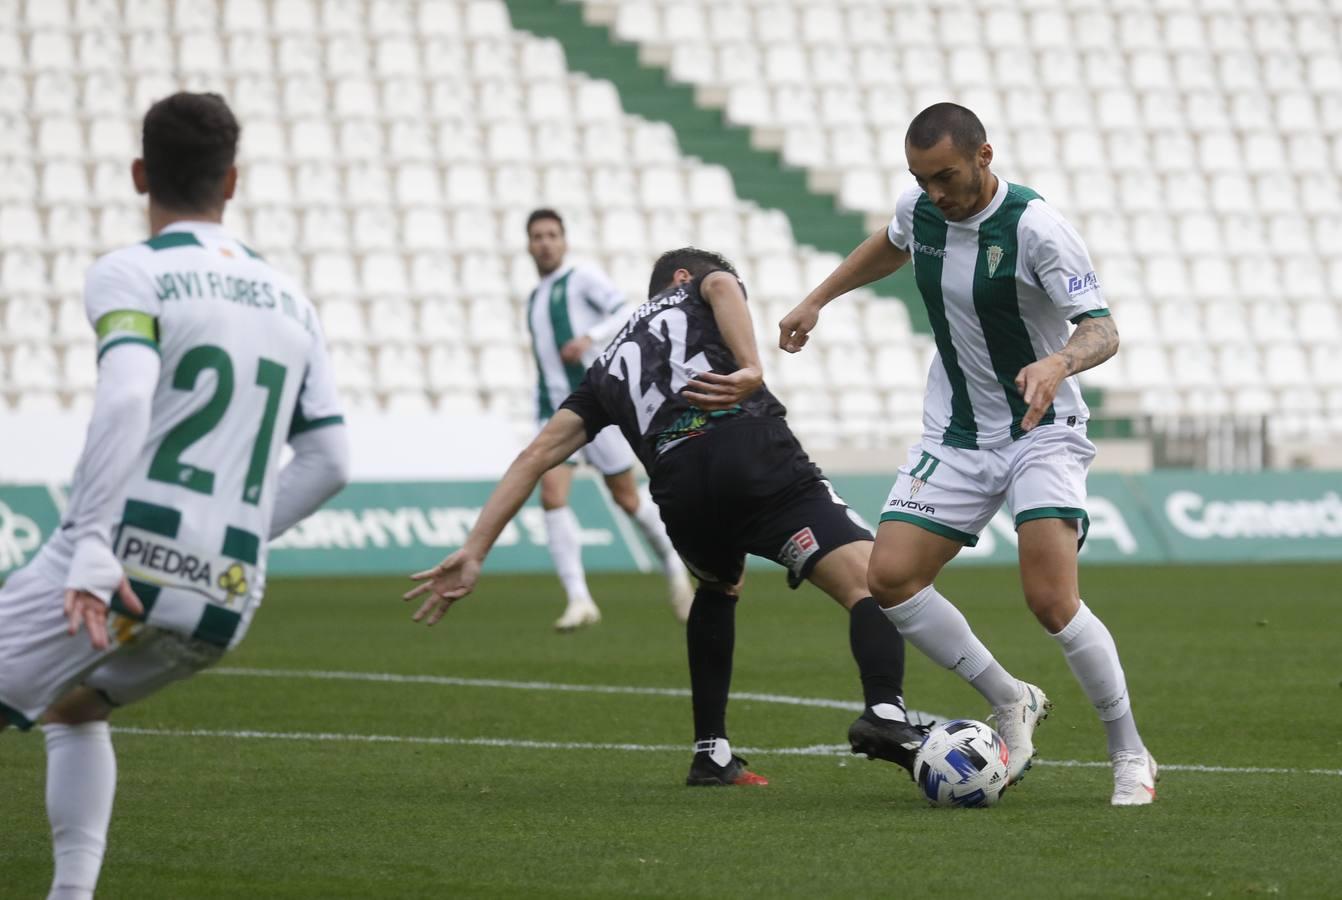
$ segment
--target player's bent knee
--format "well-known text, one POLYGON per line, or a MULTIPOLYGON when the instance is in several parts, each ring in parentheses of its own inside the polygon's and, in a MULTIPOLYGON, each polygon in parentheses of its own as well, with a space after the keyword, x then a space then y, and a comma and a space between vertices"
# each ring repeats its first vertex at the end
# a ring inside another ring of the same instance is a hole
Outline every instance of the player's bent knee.
POLYGON ((1079 610, 1079 600, 1073 592, 1049 590, 1026 592, 1026 598, 1029 608, 1041 625, 1051 633, 1055 634, 1062 631, 1079 610))
POLYGON ((83 685, 73 689, 52 705, 42 717, 42 724, 78 725, 96 721, 106 721, 114 707, 96 691, 83 685))
POLYGON ((741 590, 744 580, 733 583, 712 582, 700 580, 696 594, 696 598, 699 592, 716 593, 735 599, 739 598, 741 590))
POLYGON ((873 566, 868 569, 867 581, 872 595, 883 607, 892 607, 904 602, 911 598, 933 582, 933 576, 914 570, 873 566))

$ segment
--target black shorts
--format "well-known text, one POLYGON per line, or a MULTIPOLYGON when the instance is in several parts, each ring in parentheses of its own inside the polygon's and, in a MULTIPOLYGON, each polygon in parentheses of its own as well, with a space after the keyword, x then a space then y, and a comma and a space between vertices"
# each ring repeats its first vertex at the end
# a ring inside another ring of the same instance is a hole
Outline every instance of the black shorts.
POLYGON ((747 553, 773 560, 788 569, 788 586, 797 587, 828 552, 852 542, 874 540, 866 525, 835 493, 819 468, 810 460, 783 419, 752 417, 730 420, 667 451, 654 465, 650 487, 673 545, 695 576, 705 581, 734 584, 742 578, 747 553))

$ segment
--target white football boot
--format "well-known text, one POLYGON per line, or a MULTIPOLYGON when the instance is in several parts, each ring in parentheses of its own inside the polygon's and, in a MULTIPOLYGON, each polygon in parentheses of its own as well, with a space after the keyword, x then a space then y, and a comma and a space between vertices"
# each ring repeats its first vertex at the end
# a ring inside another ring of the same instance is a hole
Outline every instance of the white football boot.
POLYGON ((1120 751, 1112 756, 1115 786, 1111 801, 1112 806, 1127 806, 1150 805, 1156 797, 1156 782, 1159 776, 1156 762, 1149 752, 1144 749, 1139 752, 1120 751))
POLYGON ((695 591, 687 570, 677 559, 667 574, 670 603, 677 620, 682 624, 687 622, 695 591))
POLYGON ((1039 722, 1046 718, 1053 704, 1039 687, 1021 681, 1022 692, 1020 699, 1011 704, 994 709, 989 721, 1006 743, 1009 753, 1008 784, 1014 784, 1022 778, 1026 770, 1031 766, 1034 754, 1032 735, 1039 722))
POLYGON ((570 602, 562 616, 554 622, 555 630, 564 633, 571 632, 581 628, 599 623, 602 617, 599 609, 592 600, 570 602))

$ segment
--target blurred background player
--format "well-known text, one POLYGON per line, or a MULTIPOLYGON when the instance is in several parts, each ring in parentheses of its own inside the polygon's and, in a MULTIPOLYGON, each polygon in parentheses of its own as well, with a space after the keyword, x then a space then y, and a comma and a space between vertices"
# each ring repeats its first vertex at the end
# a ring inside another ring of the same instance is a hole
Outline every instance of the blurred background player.
MULTIPOLYGON (((589 365, 628 319, 624 296, 604 273, 593 267, 566 263, 567 244, 562 217, 552 209, 537 209, 527 218, 528 248, 541 280, 528 299, 527 316, 538 373, 538 419, 542 427, 581 381, 589 365)), ((670 600, 678 620, 685 622, 694 593, 684 567, 671 544, 652 497, 638 490, 633 473, 635 455, 617 428, 612 425, 581 450, 585 460, 602 474, 615 503, 633 520, 660 559, 669 584, 670 600)), ((601 614, 588 589, 581 557, 580 525, 568 503, 574 469, 568 464, 556 466, 541 478, 541 500, 545 515, 549 551, 567 595, 567 607, 554 626, 562 632, 598 622, 601 614)))
POLYGON ((153 105, 143 120, 143 157, 132 166, 135 189, 149 196, 150 240, 103 255, 88 272, 84 306, 97 335, 98 379, 92 416, 61 527, 28 565, 13 574, 0 591, 0 726, 43 724, 48 759, 46 797, 56 859, 51 898, 90 898, 98 880, 115 792, 116 764, 107 721, 110 712, 209 666, 243 638, 264 591, 268 541, 313 512, 348 480, 348 448, 341 410, 314 307, 296 283, 266 263, 219 224, 237 183, 235 157, 240 128, 221 96, 180 92, 153 105), (295 455, 281 470, 278 462, 286 441, 295 455))
POLYGON ((937 351, 929 373, 922 440, 912 448, 883 510, 870 571, 871 590, 905 638, 934 660, 969 681, 993 706, 996 725, 1010 749, 1010 778, 1018 781, 1034 755, 1032 733, 1051 705, 1043 691, 1010 675, 972 632, 964 616, 932 584, 963 546, 970 546, 1002 505, 1008 504, 1017 529, 1022 584, 1029 609, 1059 643, 1069 666, 1105 725, 1114 774, 1113 805, 1144 805, 1154 800, 1157 768, 1137 731, 1116 646, 1107 628, 1080 599, 1077 554, 1086 534, 1086 473, 1096 449, 1086 436, 1087 409, 1075 376, 1114 355, 1119 338, 1085 245, 1075 230, 1031 189, 1007 182, 992 174, 993 151, 978 116, 960 105, 939 102, 917 114, 908 128, 904 149, 917 185, 899 197, 889 228, 870 236, 780 324, 780 348, 800 352, 827 302, 913 262, 917 286, 932 322, 937 351))
POLYGON ((926 731, 908 723, 903 701, 904 641, 867 590, 867 570, 873 537, 808 457, 786 424, 784 407, 765 386, 744 289, 731 264, 716 253, 684 247, 661 255, 651 275, 648 303, 642 305, 531 445, 518 456, 489 500, 462 548, 434 569, 412 576, 422 581, 405 599, 429 594, 414 618, 432 625, 473 588, 486 554, 544 472, 615 425, 640 454, 674 543, 699 581, 686 629, 695 735, 694 754, 686 784, 693 786, 768 784, 732 752, 725 725, 735 640, 735 607, 741 590, 747 552, 768 558, 787 568, 790 588, 808 579, 850 612, 850 646, 863 683, 865 710, 848 731, 853 752, 894 762, 909 770, 926 731))

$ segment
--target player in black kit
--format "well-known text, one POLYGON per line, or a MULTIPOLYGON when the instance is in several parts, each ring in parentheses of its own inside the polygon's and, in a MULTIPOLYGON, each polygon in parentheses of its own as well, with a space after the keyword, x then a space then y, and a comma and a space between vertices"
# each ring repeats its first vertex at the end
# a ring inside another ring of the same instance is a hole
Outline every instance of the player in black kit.
POLYGON ((653 269, 648 302, 639 307, 549 423, 511 465, 461 548, 433 569, 411 576, 420 582, 404 599, 427 595, 413 619, 432 625, 473 588, 488 550, 548 469, 561 463, 609 424, 617 424, 649 472, 650 487, 674 545, 699 583, 686 625, 696 749, 687 785, 768 784, 730 750, 725 723, 735 637, 735 605, 741 589, 747 552, 770 559, 787 568, 790 587, 808 579, 850 611, 850 645, 861 676, 866 707, 848 733, 853 752, 894 762, 909 770, 925 731, 907 722, 902 695, 904 640, 870 595, 865 578, 873 537, 811 462, 785 422, 785 409, 764 384, 744 288, 728 260, 703 249, 685 248, 664 253, 653 269))

